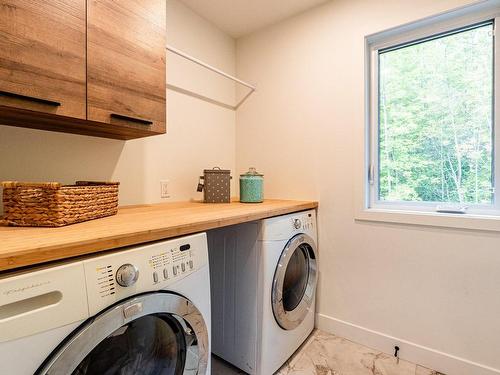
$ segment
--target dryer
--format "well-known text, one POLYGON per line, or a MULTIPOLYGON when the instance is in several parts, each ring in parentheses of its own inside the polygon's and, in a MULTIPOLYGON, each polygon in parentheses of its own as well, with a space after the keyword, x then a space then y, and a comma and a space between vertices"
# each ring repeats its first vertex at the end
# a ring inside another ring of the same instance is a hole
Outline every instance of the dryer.
POLYGON ((204 233, 125 249, 76 261, 71 261, 5 274, 0 277, 0 353, 1 373, 21 375, 94 375, 134 374, 153 375, 210 375, 210 287, 206 235, 204 233))
POLYGON ((208 232, 212 290, 212 352, 232 364, 250 374, 269 375, 277 371, 300 346, 314 329, 315 297, 317 281, 317 246, 316 217, 315 210, 311 210, 215 230, 208 232))

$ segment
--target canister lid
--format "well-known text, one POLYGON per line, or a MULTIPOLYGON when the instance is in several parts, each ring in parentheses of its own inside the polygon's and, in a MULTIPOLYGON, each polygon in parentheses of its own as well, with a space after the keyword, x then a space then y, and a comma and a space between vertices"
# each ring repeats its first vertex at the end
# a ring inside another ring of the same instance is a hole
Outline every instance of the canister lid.
POLYGON ((242 177, 257 176, 263 176, 263 174, 258 173, 255 167, 250 167, 248 171, 244 174, 239 175, 242 177))
POLYGON ((204 174, 215 173, 229 174, 230 172, 230 170, 224 170, 219 167, 215 167, 212 169, 206 169, 204 170, 204 174))

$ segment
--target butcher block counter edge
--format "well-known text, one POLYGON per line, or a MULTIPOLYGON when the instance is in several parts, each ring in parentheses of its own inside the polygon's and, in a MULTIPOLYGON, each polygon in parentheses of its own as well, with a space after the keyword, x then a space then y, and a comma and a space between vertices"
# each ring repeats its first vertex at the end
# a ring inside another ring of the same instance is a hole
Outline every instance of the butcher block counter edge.
POLYGON ((319 204, 314 201, 266 200, 262 203, 247 204, 238 202, 223 204, 207 204, 199 202, 180 202, 120 207, 117 215, 58 228, 50 228, 0 227, 0 272, 33 265, 89 254, 121 247, 201 232, 208 230, 300 211, 317 208, 319 204))

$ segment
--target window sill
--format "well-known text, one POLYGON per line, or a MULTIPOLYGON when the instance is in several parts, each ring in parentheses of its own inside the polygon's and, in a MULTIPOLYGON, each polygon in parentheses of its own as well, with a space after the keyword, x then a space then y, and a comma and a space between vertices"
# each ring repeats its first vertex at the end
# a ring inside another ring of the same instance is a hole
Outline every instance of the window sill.
POLYGON ((500 232, 500 216, 468 214, 457 214, 430 212, 391 210, 384 209, 365 209, 357 212, 355 216, 355 220, 402 224, 417 225, 435 227, 453 228, 486 231, 493 231, 500 232))

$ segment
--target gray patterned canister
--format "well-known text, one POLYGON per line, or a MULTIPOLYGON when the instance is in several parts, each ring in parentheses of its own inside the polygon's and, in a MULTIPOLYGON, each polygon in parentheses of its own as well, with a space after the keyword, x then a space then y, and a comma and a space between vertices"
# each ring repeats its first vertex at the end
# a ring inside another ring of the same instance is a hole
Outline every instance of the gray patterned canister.
POLYGON ((255 168, 249 168, 249 171, 247 173, 240 175, 240 202, 247 203, 259 203, 263 201, 263 175, 258 173, 255 168))

